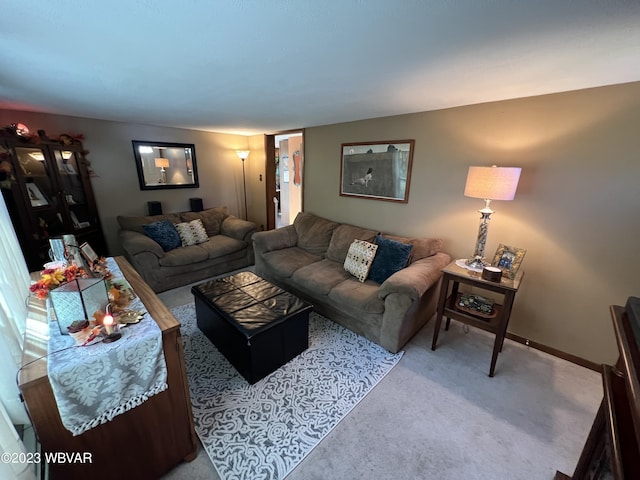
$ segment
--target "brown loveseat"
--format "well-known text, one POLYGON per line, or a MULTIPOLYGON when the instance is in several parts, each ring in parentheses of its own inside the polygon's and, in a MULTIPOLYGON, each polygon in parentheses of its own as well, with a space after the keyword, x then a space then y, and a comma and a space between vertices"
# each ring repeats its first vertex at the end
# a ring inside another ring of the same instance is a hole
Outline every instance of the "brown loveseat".
POLYGON ((421 238, 412 239, 388 235, 382 237, 413 245, 409 264, 379 284, 369 279, 362 283, 344 269, 343 265, 350 245, 356 239, 373 242, 377 231, 331 221, 303 211, 296 218, 293 225, 271 231, 259 232, 253 235, 256 273, 312 303, 315 311, 383 346, 391 352, 398 352, 434 314, 437 302, 441 271, 450 261, 450 256, 439 251, 443 242, 439 239, 421 238))
POLYGON ((156 293, 249 266, 253 264, 253 248, 251 238, 257 227, 254 223, 243 220, 229 214, 227 207, 218 207, 196 212, 187 212, 148 216, 117 216, 120 227, 119 237, 127 259, 156 293), (209 240, 200 244, 180 247, 166 251, 155 241, 146 234, 143 226, 168 219, 173 224, 192 221, 200 218, 209 240))

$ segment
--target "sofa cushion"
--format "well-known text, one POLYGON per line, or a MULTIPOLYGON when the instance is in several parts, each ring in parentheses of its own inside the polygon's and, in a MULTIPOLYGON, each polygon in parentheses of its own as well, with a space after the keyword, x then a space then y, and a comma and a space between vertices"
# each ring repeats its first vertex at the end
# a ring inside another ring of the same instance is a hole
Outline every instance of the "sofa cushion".
POLYGON ((223 235, 218 235, 211 237, 210 236, 207 242, 199 245, 199 247, 205 250, 210 259, 224 256, 245 249, 247 245, 246 242, 223 235))
POLYGON ((383 313, 385 309, 385 301, 378 297, 379 285, 371 280, 367 280, 363 283, 351 277, 333 287, 327 296, 334 304, 337 309, 359 318, 362 312, 377 314, 383 313))
POLYGON ((339 224, 322 218, 307 212, 300 212, 294 220, 294 225, 296 232, 298 241, 297 246, 310 253, 316 255, 324 255, 330 243, 333 231, 339 224))
POLYGON ((302 267, 322 260, 321 256, 312 254, 298 247, 292 247, 283 249, 271 251, 263 254, 264 262, 271 273, 281 278, 288 278, 292 276, 295 271, 302 267))
POLYGON ((380 236, 376 236, 375 243, 379 246, 370 271, 369 278, 377 283, 381 284, 394 273, 404 268, 407 264, 413 248, 413 245, 403 243, 380 236))
POLYGON ((146 234, 143 226, 163 220, 167 220, 173 223, 179 223, 181 220, 179 214, 171 213, 173 214, 167 214, 151 216, 118 216, 117 220, 122 230, 131 230, 139 233, 146 234))
POLYGON ((319 295, 327 295, 332 288, 350 277, 350 274, 343 269, 341 264, 327 259, 322 260, 302 267, 296 270, 291 277, 291 282, 297 289, 317 297, 319 295))
POLYGON ((191 266, 192 270, 198 264, 207 260, 207 252, 199 245, 190 246, 174 249, 166 253, 165 256, 159 259, 159 264, 164 267, 172 267, 191 266))
POLYGON ((189 222, 176 223, 175 226, 181 239, 182 246, 189 246, 207 242, 209 238, 200 219, 196 219, 189 222))
POLYGON ((352 243, 356 239, 363 240, 370 243, 373 242, 377 232, 372 230, 362 228, 350 225, 343 224, 336 227, 332 234, 330 243, 326 253, 326 258, 342 263, 345 261, 349 249, 352 243))
POLYGON ((161 221, 152 223, 147 225, 143 225, 143 229, 148 236, 159 244, 165 252, 175 249, 183 245, 179 234, 173 223, 167 220, 163 220, 161 221))
POLYGON ((185 212, 180 214, 182 221, 189 222, 200 218, 209 237, 220 234, 222 222, 229 216, 228 208, 224 206, 222 207, 217 207, 208 209, 198 212, 185 212))
POLYGON ((368 275, 378 247, 377 245, 361 240, 354 240, 349 248, 346 258, 343 265, 344 269, 355 277, 361 282, 365 281, 368 275))
POLYGON ((410 238, 385 234, 382 237, 403 243, 413 245, 413 248, 411 254, 410 263, 420 259, 432 256, 439 252, 442 248, 443 240, 435 238, 410 238))

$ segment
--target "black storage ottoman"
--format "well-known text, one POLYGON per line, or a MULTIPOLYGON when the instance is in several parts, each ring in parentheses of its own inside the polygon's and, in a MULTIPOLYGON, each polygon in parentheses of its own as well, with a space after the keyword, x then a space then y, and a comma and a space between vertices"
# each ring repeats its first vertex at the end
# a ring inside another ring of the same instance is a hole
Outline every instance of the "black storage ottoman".
POLYGON ((209 281, 192 287, 195 303, 198 327, 249 383, 253 384, 268 375, 308 348, 308 319, 312 306, 290 293, 270 283, 251 272, 242 272, 220 279, 209 281))

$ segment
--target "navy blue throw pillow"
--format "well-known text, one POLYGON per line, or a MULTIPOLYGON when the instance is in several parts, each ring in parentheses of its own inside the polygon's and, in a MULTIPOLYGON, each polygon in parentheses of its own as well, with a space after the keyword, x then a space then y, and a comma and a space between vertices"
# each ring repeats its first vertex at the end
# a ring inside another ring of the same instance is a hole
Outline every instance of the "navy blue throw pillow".
POLYGON ((165 252, 180 247, 182 243, 178 232, 174 225, 168 220, 164 220, 149 224, 143 225, 143 229, 148 236, 159 244, 165 252))
POLYGON ((393 240, 387 239, 378 235, 375 239, 375 243, 378 247, 369 275, 369 279, 381 284, 389 277, 396 272, 404 268, 407 264, 412 251, 413 245, 405 244, 393 240))

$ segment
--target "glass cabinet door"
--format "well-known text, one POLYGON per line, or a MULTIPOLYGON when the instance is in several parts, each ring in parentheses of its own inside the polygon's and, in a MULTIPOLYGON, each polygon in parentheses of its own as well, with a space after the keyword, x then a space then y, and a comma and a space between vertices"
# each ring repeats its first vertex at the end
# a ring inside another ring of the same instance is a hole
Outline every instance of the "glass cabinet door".
POLYGON ((68 212, 70 221, 70 226, 75 230, 80 230, 92 226, 92 215, 89 207, 85 189, 78 165, 78 153, 71 150, 61 150, 53 149, 53 154, 58 174, 60 180, 61 198, 68 212))
POLYGON ((17 162, 21 171, 28 200, 27 205, 31 207, 31 212, 36 224, 34 233, 40 238, 46 238, 64 233, 65 229, 63 216, 59 210, 59 202, 58 189, 54 174, 50 169, 46 156, 46 151, 37 147, 16 147, 15 150, 17 162))
POLYGON ((88 170, 81 143, 75 141, 68 145, 49 139, 43 134, 36 138, 9 137, 0 139, 0 188, 30 271, 39 271, 50 258, 50 238, 68 234, 74 234, 78 244, 88 243, 97 253, 106 254, 107 248, 104 240, 88 170))

